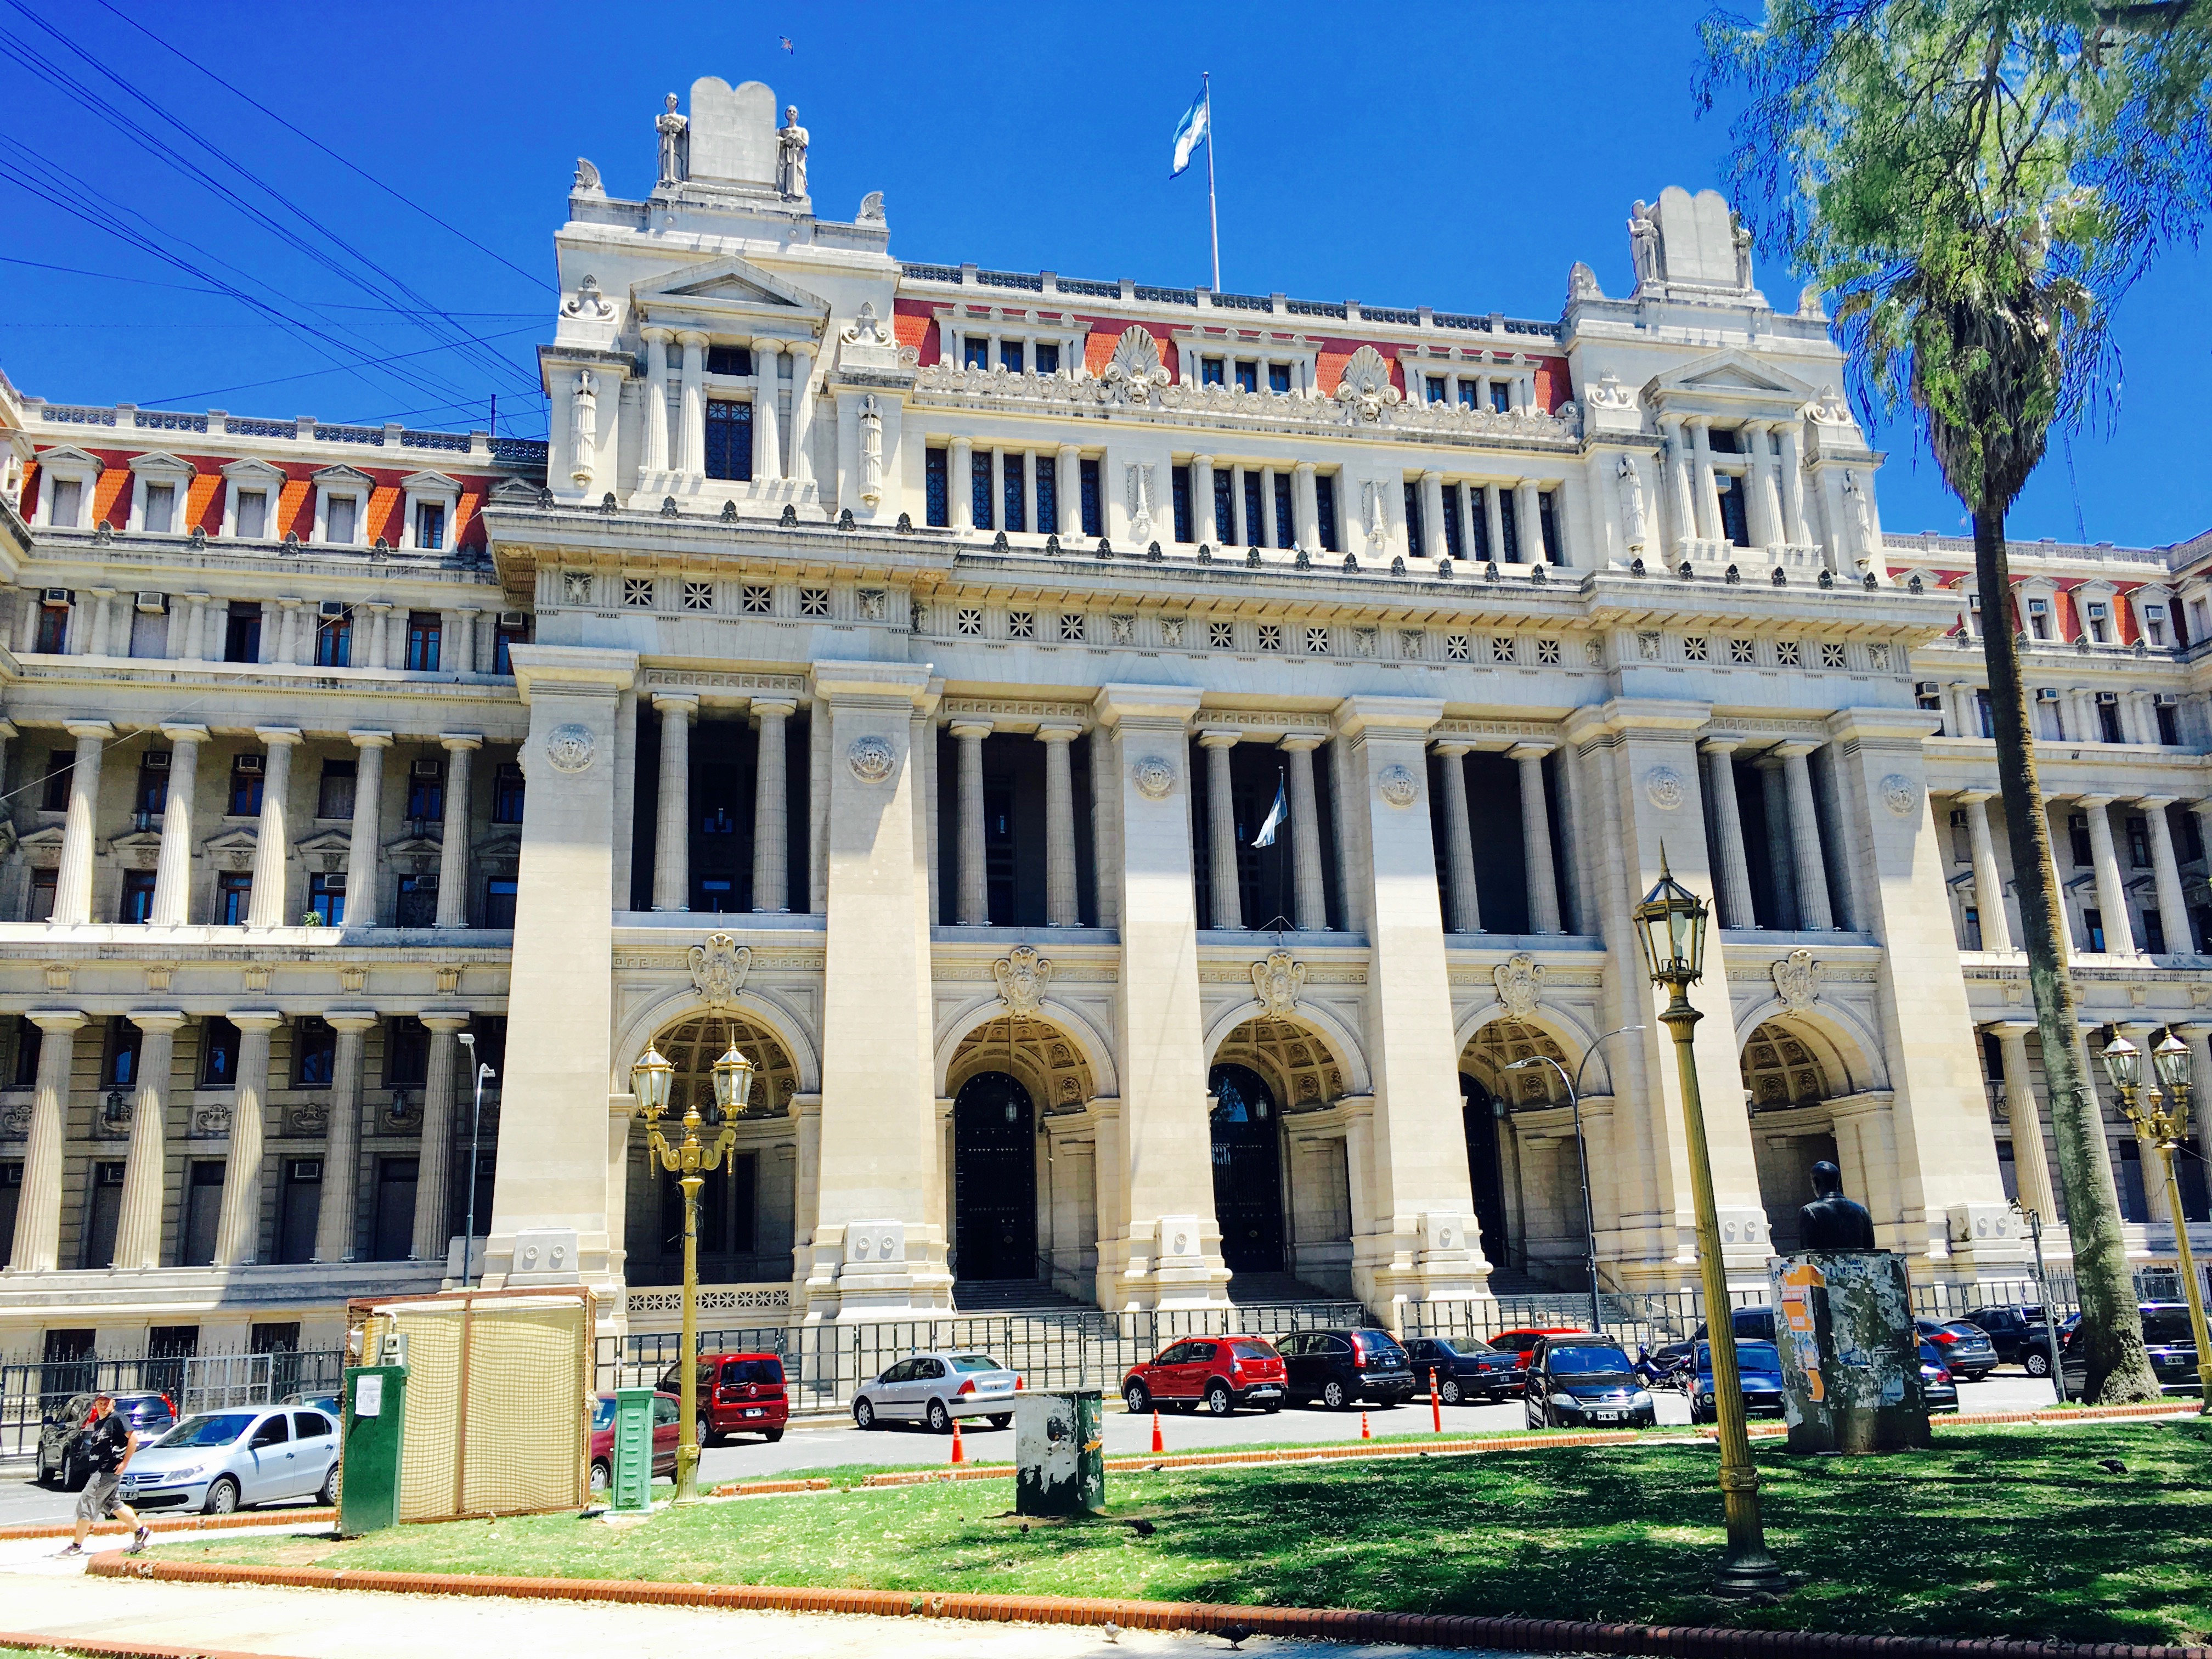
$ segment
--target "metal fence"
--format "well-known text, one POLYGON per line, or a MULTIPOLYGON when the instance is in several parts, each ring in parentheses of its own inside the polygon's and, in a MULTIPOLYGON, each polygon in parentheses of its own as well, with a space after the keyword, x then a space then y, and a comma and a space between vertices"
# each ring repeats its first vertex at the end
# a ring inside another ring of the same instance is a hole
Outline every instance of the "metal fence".
POLYGON ((47 1416, 60 1411, 73 1396, 92 1392, 158 1392, 168 1398, 180 1418, 195 1411, 276 1401, 291 1394, 336 1394, 340 1389, 345 1357, 340 1349, 264 1353, 161 1353, 0 1362, 0 1462, 34 1459, 40 1431, 47 1416))

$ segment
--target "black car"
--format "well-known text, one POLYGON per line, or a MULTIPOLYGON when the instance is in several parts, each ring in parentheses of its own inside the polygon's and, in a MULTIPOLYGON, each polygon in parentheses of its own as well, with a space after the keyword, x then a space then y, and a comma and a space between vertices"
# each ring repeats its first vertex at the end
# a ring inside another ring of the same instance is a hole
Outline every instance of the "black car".
POLYGON ((1408 1353, 1388 1331, 1372 1328, 1342 1328, 1290 1333, 1273 1340, 1288 1372, 1286 1398, 1299 1404, 1317 1400, 1329 1409, 1342 1409, 1358 1399, 1393 1407, 1409 1398, 1415 1390, 1415 1379, 1408 1353))
POLYGON ((1945 1363, 1943 1354, 1934 1343, 1923 1339, 1918 1344, 1923 1404, 1929 1412, 1956 1412, 1960 1406, 1960 1396, 1954 1375, 1945 1363))
POLYGON ((1943 1321, 1917 1319, 1914 1323, 1919 1336, 1934 1344, 1943 1355, 1945 1364, 1960 1382, 1979 1382, 2000 1364, 2000 1354, 1987 1333, 1976 1324, 1963 1319, 1943 1321))
MULTIPOLYGON (((1771 1305, 1736 1308, 1732 1312, 1733 1334, 1738 1341, 1754 1340, 1773 1343, 1776 1340, 1774 1312, 1771 1305)), ((1693 1357, 1696 1344, 1707 1339, 1708 1326, 1701 1321, 1688 1340, 1666 1345, 1650 1352, 1650 1360, 1661 1368, 1686 1370, 1693 1357)))
POLYGON ((1436 1376, 1436 1394, 1443 1405, 1487 1404, 1521 1391, 1526 1376, 1517 1352, 1497 1350, 1474 1338, 1420 1338, 1406 1343, 1416 1376, 1417 1389, 1425 1389, 1431 1371, 1436 1376))
MULTIPOLYGON (((2146 1350, 2162 1393, 2172 1395, 2196 1395, 2201 1392, 2197 1352, 2187 1306, 2183 1303, 2148 1302, 2139 1304, 2146 1350)), ((2087 1361, 2081 1345, 2081 1328, 2078 1323, 2066 1332, 2060 1349, 2065 1393, 2069 1399, 2083 1398, 2087 1378, 2087 1361)))
MULTIPOLYGON (((58 1479, 66 1490, 79 1491, 85 1486, 92 1468, 82 1450, 82 1436, 97 1393, 88 1391, 70 1397, 62 1406, 44 1413, 36 1449, 36 1481, 42 1486, 58 1479)), ((177 1422, 173 1406, 165 1395, 154 1391, 129 1391, 112 1395, 116 1413, 137 1434, 143 1445, 164 1434, 177 1422)))
POLYGON ((1525 1409, 1528 1427, 1654 1426, 1656 1411, 1650 1394, 1642 1384, 1626 1351, 1608 1338, 1577 1335, 1544 1338, 1531 1358, 1525 1384, 1525 1409))
POLYGON ((2039 1304, 2011 1304, 1979 1307, 1968 1311, 1966 1321, 1984 1330, 1996 1350, 2001 1364, 2021 1364, 2031 1376, 2047 1376, 2051 1371, 2045 1310, 2039 1304))

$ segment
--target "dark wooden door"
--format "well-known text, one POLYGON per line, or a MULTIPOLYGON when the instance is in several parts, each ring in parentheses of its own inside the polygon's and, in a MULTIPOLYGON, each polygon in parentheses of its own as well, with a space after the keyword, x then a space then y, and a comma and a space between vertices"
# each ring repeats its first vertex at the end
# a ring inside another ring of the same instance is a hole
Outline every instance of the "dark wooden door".
POLYGON ((1279 1151, 1279 1113, 1267 1083, 1255 1073, 1242 1066, 1228 1065, 1213 1067, 1208 1085, 1214 1101, 1210 1121, 1216 1215, 1221 1232, 1224 1262, 1232 1273, 1279 1273, 1285 1270, 1284 1208, 1279 1151))
POLYGON ((954 1109, 957 1278, 975 1280, 1035 1278, 1036 1271, 1035 1121, 1033 1105, 1026 1091, 1012 1076, 987 1072, 969 1080, 956 1097, 954 1109))

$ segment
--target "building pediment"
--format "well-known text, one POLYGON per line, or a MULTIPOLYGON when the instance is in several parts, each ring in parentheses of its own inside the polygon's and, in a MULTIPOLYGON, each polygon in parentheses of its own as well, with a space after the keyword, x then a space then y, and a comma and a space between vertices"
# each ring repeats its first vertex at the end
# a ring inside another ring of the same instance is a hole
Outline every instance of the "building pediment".
POLYGON ((374 484, 374 479, 366 472, 345 464, 334 464, 319 469, 311 475, 314 483, 325 486, 337 484, 356 483, 366 486, 374 484))
POLYGON ((221 469, 222 477, 232 483, 281 486, 286 480, 286 476, 280 467, 258 458, 249 458, 229 463, 221 469))
POLYGON ((632 301, 652 322, 676 321, 685 316, 779 316, 788 320, 825 321, 830 312, 827 301, 739 256, 729 254, 632 287, 632 301))
POLYGON ((401 486, 404 489, 426 495, 441 493, 459 494, 461 487, 457 481, 445 475, 433 471, 419 471, 409 475, 401 480, 401 486))
POLYGON ((1793 411, 1816 398, 1817 389, 1747 354, 1732 349, 1704 357, 1650 380, 1644 388, 1645 400, 1656 407, 1703 408, 1790 405, 1793 411))

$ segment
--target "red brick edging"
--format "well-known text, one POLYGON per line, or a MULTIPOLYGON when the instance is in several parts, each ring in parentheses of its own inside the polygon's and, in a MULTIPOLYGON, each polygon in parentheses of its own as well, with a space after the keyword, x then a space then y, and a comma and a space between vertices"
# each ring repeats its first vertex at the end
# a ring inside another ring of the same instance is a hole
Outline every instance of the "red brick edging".
POLYGON ((265 1652, 210 1648, 198 1645, 187 1647, 0 1631, 0 1647, 18 1647, 33 1650, 51 1650, 94 1659, 285 1659, 265 1652))
POLYGON ((103 1577, 550 1601, 1096 1626, 1110 1621, 1127 1628, 1218 1632, 1229 1626, 1275 1637, 1694 1659, 2212 1659, 2212 1647, 2114 1644, 2076 1644, 2002 1638, 1970 1639, 1610 1624, 1558 1620, 1079 1598, 457 1575, 173 1563, 107 1553, 93 1559, 87 1571, 103 1577))
MULTIPOLYGON (((274 1528, 297 1523, 334 1524, 338 1511, 330 1507, 307 1507, 270 1511, 238 1511, 225 1515, 195 1515, 174 1516, 146 1516, 143 1517, 152 1533, 156 1535, 244 1528, 274 1528)), ((73 1536, 73 1521, 0 1526, 0 1541, 73 1536)), ((120 1521, 105 1520, 94 1523, 88 1536, 128 1535, 131 1528, 120 1521)))

